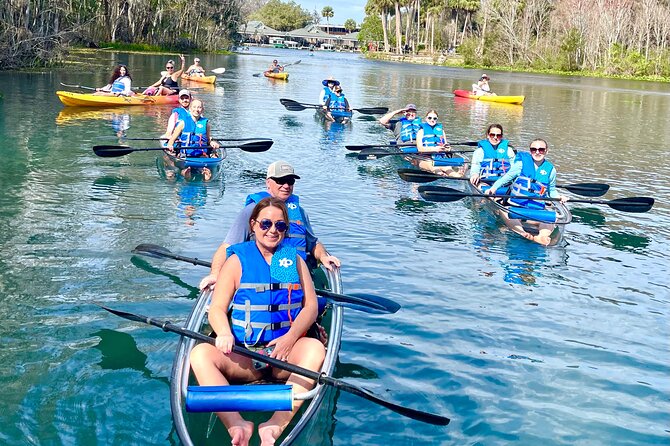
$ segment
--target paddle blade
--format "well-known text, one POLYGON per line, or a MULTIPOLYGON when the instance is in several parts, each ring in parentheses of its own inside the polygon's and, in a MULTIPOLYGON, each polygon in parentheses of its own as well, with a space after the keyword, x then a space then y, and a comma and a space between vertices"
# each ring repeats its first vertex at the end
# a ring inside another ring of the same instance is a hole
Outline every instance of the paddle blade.
POLYGON ((271 140, 265 140, 261 141, 256 141, 239 145, 240 149, 247 152, 262 152, 266 151, 270 149, 274 142, 271 140))
POLYGON ((358 108, 352 109, 362 114, 369 114, 373 115, 376 114, 380 114, 382 115, 388 113, 388 107, 373 107, 369 108, 358 108))
POLYGON ((368 391, 340 380, 336 380, 330 377, 326 376, 323 381, 330 384, 339 389, 376 403, 392 411, 412 419, 434 425, 445 426, 449 424, 450 420, 449 418, 438 415, 401 406, 382 399, 368 391))
POLYGON ((445 179, 445 177, 429 172, 424 171, 419 169, 411 169, 408 168, 404 169, 398 169, 398 174, 404 181, 418 183, 425 183, 434 181, 440 179, 445 179))
POLYGON ((561 185, 556 186, 562 188, 563 188, 575 194, 590 197, 597 197, 605 195, 608 191, 610 187, 608 184, 598 183, 577 183, 579 184, 561 185))
POLYGON ((339 303, 349 303, 367 306, 386 313, 396 313, 401 307, 398 303, 386 298, 365 293, 359 293, 347 295, 340 294, 325 290, 320 290, 316 290, 317 295, 318 295, 339 303))
POLYGON ((97 145, 92 148, 94 152, 97 156, 104 157, 118 157, 126 155, 131 153, 136 150, 128 146, 108 145, 97 145))
POLYGON ((616 210, 634 213, 643 213, 649 211, 653 206, 655 201, 654 198, 648 197, 631 197, 612 200, 606 203, 610 207, 616 210))
POLYGON ((220 68, 213 69, 210 71, 216 74, 222 74, 224 73, 226 69, 222 67, 220 68))
POLYGON ((469 195, 454 189, 444 187, 436 186, 420 186, 418 190, 420 194, 424 199, 428 201, 443 202, 450 202, 457 201, 469 195))
POLYGON ((134 254, 138 254, 156 258, 162 258, 169 257, 173 254, 166 248, 158 245, 145 243, 137 246, 131 251, 134 254))

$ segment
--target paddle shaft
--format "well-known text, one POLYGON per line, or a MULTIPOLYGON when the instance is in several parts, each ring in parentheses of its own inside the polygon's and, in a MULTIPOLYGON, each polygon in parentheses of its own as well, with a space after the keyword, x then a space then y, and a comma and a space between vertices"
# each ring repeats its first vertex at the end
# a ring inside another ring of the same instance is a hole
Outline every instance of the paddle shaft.
MULTIPOLYGON (((272 141, 272 138, 222 138, 216 136, 212 136, 211 139, 218 141, 272 141)), ((121 137, 121 139, 128 141, 166 141, 170 138, 133 138, 121 137)))
POLYGON ((79 85, 71 85, 60 82, 60 85, 71 88, 79 88, 88 90, 97 91, 97 88, 79 85))
MULTIPOLYGON (((391 148, 410 147, 414 147, 416 144, 410 144, 406 145, 400 144, 382 144, 378 145, 347 145, 344 147, 348 150, 357 151, 366 149, 371 148, 391 148)), ((478 142, 468 141, 460 142, 449 143, 449 145, 454 146, 476 146, 478 142)))
MULTIPOLYGON (((322 297, 338 302, 367 306, 384 312, 395 313, 400 309, 400 305, 392 300, 377 296, 366 296, 344 295, 325 290, 316 289, 316 294, 322 297)), ((135 254, 144 255, 152 257, 159 257, 168 258, 189 263, 198 266, 211 267, 211 262, 179 255, 173 253, 166 248, 157 245, 149 244, 141 244, 131 251, 135 254)))
MULTIPOLYGON (((329 385, 369 400, 407 417, 430 424, 445 426, 450 422, 449 418, 429 413, 408 408, 386 401, 363 389, 321 373, 317 372, 264 355, 246 349, 235 345, 232 350, 235 353, 268 364, 273 367, 291 372, 311 379, 320 384, 329 385)), ((119 311, 100 305, 100 307, 113 314, 134 321, 146 323, 160 328, 164 331, 175 333, 213 345, 217 344, 215 339, 199 333, 179 327, 169 322, 150 318, 145 316, 119 311)))

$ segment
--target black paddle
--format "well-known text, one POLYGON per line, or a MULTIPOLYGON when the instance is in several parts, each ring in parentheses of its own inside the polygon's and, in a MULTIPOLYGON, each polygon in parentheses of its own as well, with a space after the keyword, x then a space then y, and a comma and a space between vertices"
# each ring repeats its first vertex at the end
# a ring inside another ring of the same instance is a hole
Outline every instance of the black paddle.
MULTIPOLYGON (((145 151, 151 151, 166 150, 166 147, 137 148, 133 148, 128 146, 108 145, 95 145, 93 150, 97 156, 104 157, 120 157, 134 152, 145 151)), ((268 141, 258 141, 238 144, 224 145, 219 146, 222 148, 238 148, 247 152, 263 152, 269 150, 274 141, 270 140, 268 141)), ((207 149, 212 149, 212 147, 207 146, 205 147, 194 147, 192 148, 207 149)), ((177 149, 184 149, 190 147, 181 147, 177 149)))
MULTIPOLYGON (((238 346, 233 346, 233 352, 267 364, 273 367, 295 373, 313 380, 317 383, 328 385, 363 398, 378 404, 404 416, 430 424, 444 426, 450 423, 450 418, 405 407, 386 401, 364 389, 334 378, 330 376, 309 370, 302 367, 260 354, 238 346)), ((111 313, 132 321, 140 322, 158 327, 164 331, 176 333, 200 341, 215 345, 215 339, 210 337, 172 324, 168 321, 154 319, 141 315, 121 311, 98 305, 103 309, 111 313)))
POLYGON ((424 155, 444 153, 469 153, 473 150, 460 150, 456 151, 452 150, 448 152, 413 152, 391 151, 380 149, 370 148, 372 149, 365 149, 361 150, 357 156, 359 160, 376 160, 376 159, 388 156, 403 156, 411 154, 420 154, 424 155))
MULTIPOLYGON (((212 136, 211 138, 217 141, 272 141, 272 138, 220 138, 216 136, 212 136)), ((128 141, 166 141, 170 138, 136 138, 120 137, 120 138, 112 136, 111 138, 122 139, 128 141)))
MULTIPOLYGON (((402 307, 397 303, 389 299, 383 297, 365 294, 344 295, 325 290, 316 289, 316 294, 339 303, 349 303, 357 305, 370 307, 380 312, 389 313, 395 313, 402 307)), ((168 258, 185 262, 200 266, 211 267, 211 262, 206 261, 195 258, 186 257, 175 254, 166 248, 155 244, 140 244, 133 249, 131 253, 157 258, 168 258)))
MULTIPOLYGON (((292 65, 296 65, 302 62, 299 59, 298 61, 281 66, 284 68, 292 65)), ((264 72, 256 73, 252 74, 252 76, 257 77, 259 77, 265 73, 265 70, 264 72)))
MULTIPOLYGON (((465 197, 486 198, 519 198, 519 196, 504 194, 494 194, 488 195, 472 193, 465 193, 451 188, 436 186, 420 186, 418 190, 421 196, 428 201, 449 202, 457 201, 465 197)), ((570 202, 577 203, 600 204, 604 204, 616 210, 634 213, 641 213, 649 211, 653 206, 655 199, 648 197, 629 197, 612 200, 588 200, 582 199, 570 200, 570 202)), ((545 197, 532 197, 532 200, 556 202, 561 200, 557 198, 545 197)))
MULTIPOLYGON (((381 144, 377 145, 345 145, 346 150, 358 151, 367 149, 378 148, 389 148, 412 147, 416 144, 405 144, 407 145, 399 144, 381 144)), ((467 141, 463 142, 448 143, 452 146, 472 146, 476 147, 478 143, 477 141, 467 141)))
MULTIPOLYGON (((430 182, 441 179, 454 180, 469 181, 469 178, 456 178, 446 177, 433 173, 418 169, 412 169, 405 168, 401 169, 398 169, 398 173, 401 178, 407 182, 422 183, 430 182)), ((577 183, 579 184, 557 185, 557 187, 565 189, 575 194, 590 197, 598 197, 604 195, 608 191, 610 187, 608 184, 600 183, 577 183)))
MULTIPOLYGON (((314 104, 308 104, 300 103, 296 101, 289 99, 280 99, 281 104, 284 105, 287 110, 292 111, 301 111, 307 109, 321 109, 324 107, 322 105, 314 104)), ((358 112, 362 114, 384 114, 388 112, 388 107, 371 107, 369 108, 353 108, 352 110, 358 112)))

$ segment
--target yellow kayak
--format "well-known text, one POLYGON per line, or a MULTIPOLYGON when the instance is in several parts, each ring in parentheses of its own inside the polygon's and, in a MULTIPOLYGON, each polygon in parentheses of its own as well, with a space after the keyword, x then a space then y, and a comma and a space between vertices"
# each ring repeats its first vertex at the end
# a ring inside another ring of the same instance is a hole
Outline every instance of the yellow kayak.
POLYGON ((213 84, 214 84, 216 80, 216 76, 215 75, 207 76, 191 76, 184 74, 181 75, 182 79, 200 83, 213 84))
POLYGON ((278 73, 268 72, 267 71, 263 73, 265 77, 283 80, 288 80, 289 74, 290 73, 284 72, 280 72, 278 73))
POLYGON ((155 105, 176 104, 178 101, 178 95, 162 96, 150 96, 139 94, 132 96, 110 96, 79 93, 64 91, 57 91, 56 94, 64 105, 69 106, 86 106, 103 107, 127 105, 155 105))
POLYGON ((465 90, 454 90, 454 94, 455 96, 479 100, 481 101, 513 104, 517 104, 521 105, 526 97, 521 95, 517 96, 488 95, 484 95, 476 96, 473 92, 465 90))

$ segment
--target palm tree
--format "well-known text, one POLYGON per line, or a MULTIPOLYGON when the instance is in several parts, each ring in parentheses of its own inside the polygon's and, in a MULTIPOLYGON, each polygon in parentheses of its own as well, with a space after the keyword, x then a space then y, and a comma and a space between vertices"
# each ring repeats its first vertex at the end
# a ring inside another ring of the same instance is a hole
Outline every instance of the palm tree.
POLYGON ((344 25, 343 25, 346 30, 351 33, 357 26, 355 20, 351 19, 347 19, 344 23, 344 25))
POLYGON ((387 23, 388 17, 388 12, 390 9, 393 0, 368 0, 365 9, 366 15, 371 15, 376 14, 380 15, 382 24, 383 31, 384 45, 384 51, 389 52, 390 48, 388 36, 388 27, 387 23))
POLYGON ((322 8, 321 14, 327 21, 327 33, 329 33, 329 18, 331 18, 334 16, 334 12, 332 7, 330 6, 326 6, 322 8))

